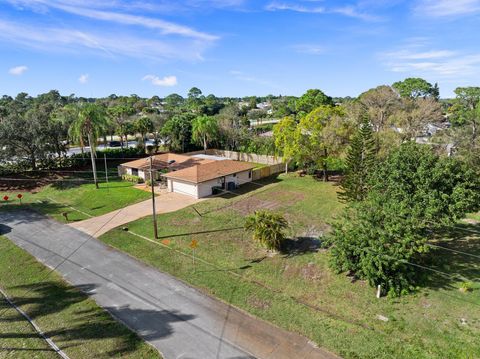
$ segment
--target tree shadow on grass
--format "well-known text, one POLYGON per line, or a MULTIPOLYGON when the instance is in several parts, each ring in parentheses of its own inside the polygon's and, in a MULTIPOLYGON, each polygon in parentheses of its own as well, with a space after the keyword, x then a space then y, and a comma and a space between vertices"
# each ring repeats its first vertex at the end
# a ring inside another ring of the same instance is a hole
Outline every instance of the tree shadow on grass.
POLYGON ((429 253, 425 256, 425 260, 419 264, 430 269, 419 268, 419 284, 436 290, 443 289, 449 290, 458 288, 459 283, 468 282, 480 282, 480 224, 473 224, 461 223, 455 225, 454 228, 438 231, 435 236, 435 239, 429 242, 432 245, 429 253))
MULTIPOLYGON (((63 349, 84 345, 91 341, 95 341, 95 346, 100 349, 95 355, 106 356, 124 356, 138 349, 142 342, 136 334, 117 322, 110 316, 129 323, 146 340, 152 341, 173 335, 172 323, 191 320, 196 316, 173 311, 164 310, 159 308, 149 309, 133 309, 128 306, 116 307, 105 307, 106 311, 93 307, 92 303, 79 304, 89 299, 85 294, 93 291, 98 287, 94 284, 86 284, 75 288, 67 286, 57 282, 43 282, 35 284, 19 286, 10 288, 11 293, 19 289, 21 293, 29 293, 24 297, 18 296, 12 298, 15 304, 25 310, 31 318, 39 324, 45 334, 63 349), (103 344, 101 340, 109 340, 109 344, 103 344)), ((0 333, 0 340, 5 339, 38 338, 37 333, 11 333, 0 333)), ((24 320, 23 317, 15 316, 0 318, 0 321, 9 322, 24 320)), ((91 353, 93 358, 95 353, 91 353)))
POLYGON ((64 205, 56 203, 48 202, 44 201, 40 203, 35 203, 20 205, 2 205, 0 212, 0 221, 10 223, 14 223, 15 225, 24 224, 28 224, 34 222, 40 221, 44 221, 47 217, 41 213, 59 213, 66 208, 64 205))
POLYGON ((296 237, 294 238, 287 238, 282 244, 280 251, 281 254, 283 254, 285 258, 289 258, 306 254, 318 252, 322 245, 321 240, 317 237, 296 237))

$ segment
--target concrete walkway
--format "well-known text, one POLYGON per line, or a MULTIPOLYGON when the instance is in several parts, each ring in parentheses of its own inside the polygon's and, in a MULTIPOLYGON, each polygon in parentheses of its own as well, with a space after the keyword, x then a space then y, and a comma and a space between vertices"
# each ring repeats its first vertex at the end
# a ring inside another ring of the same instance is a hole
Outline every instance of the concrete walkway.
POLYGON ((166 359, 187 358, 210 359, 258 358, 271 359, 332 359, 337 357, 310 344, 306 338, 280 329, 201 293, 170 276, 140 262, 71 227, 49 219, 35 212, 27 210, 0 212, 1 232, 16 244, 29 252, 45 265, 52 267, 58 266, 57 270, 68 282, 82 289, 100 305, 158 349, 166 359))
MULTIPOLYGON (((103 234, 117 227, 128 223, 152 214, 152 199, 143 201, 103 215, 85 220, 71 223, 68 225, 97 238, 103 234)), ((196 199, 189 196, 171 192, 168 192, 156 197, 156 214, 173 212, 199 202, 202 199, 196 199)))

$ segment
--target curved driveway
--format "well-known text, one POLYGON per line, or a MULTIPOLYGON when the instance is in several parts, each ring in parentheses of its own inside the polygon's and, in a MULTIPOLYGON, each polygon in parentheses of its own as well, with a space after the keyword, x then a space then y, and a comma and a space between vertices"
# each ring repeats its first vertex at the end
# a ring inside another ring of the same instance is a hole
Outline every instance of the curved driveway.
MULTIPOLYGON (((108 213, 97 217, 93 217, 85 220, 69 223, 70 226, 97 238, 103 234, 115 228, 152 214, 152 200, 149 199, 108 213)), ((165 192, 156 197, 156 214, 172 212, 176 211, 203 200, 201 199, 196 199, 190 196, 172 192, 165 192)))

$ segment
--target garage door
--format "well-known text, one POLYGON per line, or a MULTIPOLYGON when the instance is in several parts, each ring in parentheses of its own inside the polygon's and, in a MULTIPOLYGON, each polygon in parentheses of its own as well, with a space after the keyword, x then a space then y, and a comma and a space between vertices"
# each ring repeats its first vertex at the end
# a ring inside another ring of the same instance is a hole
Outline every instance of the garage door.
POLYGON ((182 182, 177 181, 173 180, 172 183, 172 192, 174 192, 191 196, 197 198, 197 189, 195 185, 193 184, 182 182))

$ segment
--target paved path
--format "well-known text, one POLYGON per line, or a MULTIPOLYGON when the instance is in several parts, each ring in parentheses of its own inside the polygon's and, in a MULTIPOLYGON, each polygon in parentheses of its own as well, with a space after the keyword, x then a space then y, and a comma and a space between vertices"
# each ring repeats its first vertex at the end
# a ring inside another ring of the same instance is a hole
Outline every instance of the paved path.
POLYGON ((170 276, 140 262, 71 227, 49 219, 35 212, 27 210, 0 212, 1 231, 12 241, 29 252, 47 266, 54 267, 61 263, 57 270, 70 283, 80 288, 89 288, 87 293, 99 304, 153 345, 168 359, 184 358, 215 359, 225 358, 234 359, 257 357, 267 359, 331 359, 336 357, 309 344, 306 338, 280 329, 205 295, 170 276))
MULTIPOLYGON (((98 237, 112 229, 152 214, 152 201, 149 199, 100 216, 81 221, 71 223, 68 225, 83 232, 98 238, 98 237)), ((156 197, 156 213, 166 213, 176 211, 201 201, 201 199, 196 199, 190 196, 180 194, 178 193, 168 192, 156 197)))

